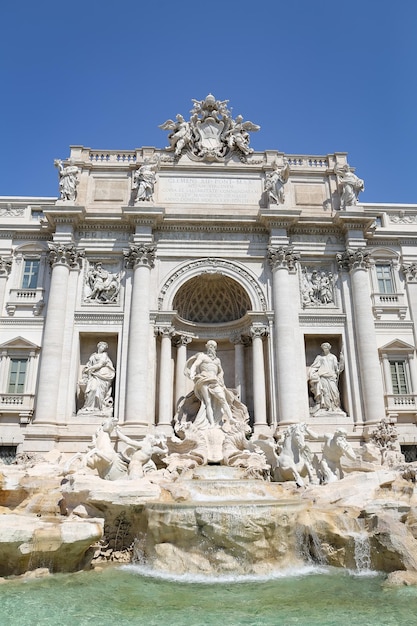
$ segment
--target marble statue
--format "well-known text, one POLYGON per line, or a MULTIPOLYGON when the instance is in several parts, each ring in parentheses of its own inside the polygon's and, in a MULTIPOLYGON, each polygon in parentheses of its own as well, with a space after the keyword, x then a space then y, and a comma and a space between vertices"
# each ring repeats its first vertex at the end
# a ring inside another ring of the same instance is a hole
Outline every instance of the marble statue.
POLYGON ((216 355, 217 345, 215 341, 211 340, 206 343, 206 353, 201 352, 188 359, 186 364, 185 373, 194 383, 194 392, 196 396, 201 402, 201 408, 199 413, 204 414, 207 421, 210 426, 227 424, 229 427, 234 420, 232 413, 230 403, 233 399, 224 384, 224 374, 220 360, 216 355))
POLYGON ((115 449, 111 439, 112 433, 118 420, 112 416, 105 419, 92 436, 92 440, 89 449, 86 453, 77 453, 67 462, 63 473, 69 473, 76 460, 80 460, 83 467, 87 467, 93 470, 97 470, 98 476, 104 480, 118 480, 126 476, 128 464, 115 449))
POLYGON ((156 181, 156 174, 155 170, 158 168, 159 162, 157 161, 150 161, 149 159, 145 159, 143 163, 135 173, 133 183, 133 189, 135 192, 135 204, 136 204, 142 201, 152 201, 153 199, 154 188, 156 181))
POLYGON ((264 186, 264 190, 267 194, 268 199, 270 203, 281 204, 285 203, 285 193, 284 186, 287 182, 289 177, 289 164, 287 163, 281 168, 279 168, 275 161, 272 166, 272 171, 267 173, 264 186))
POLYGON ((200 101, 193 99, 190 121, 186 121, 181 114, 177 114, 176 120, 169 119, 158 127, 170 131, 168 137, 169 145, 166 150, 174 153, 174 159, 178 159, 187 152, 197 159, 209 161, 220 161, 234 154, 243 162, 254 151, 249 146, 251 132, 259 130, 259 126, 249 121, 245 121, 240 114, 234 120, 227 106, 228 100, 222 101, 217 100, 211 93, 206 98, 200 101))
POLYGON ((176 114, 176 122, 170 119, 159 126, 162 130, 170 130, 171 132, 168 136, 169 146, 165 149, 169 151, 174 151, 175 156, 179 157, 184 149, 191 142, 191 136, 190 123, 185 121, 184 117, 180 114, 176 114))
POLYGON ((148 434, 140 441, 132 439, 126 436, 117 425, 119 421, 113 417, 109 417, 99 426, 93 435, 89 450, 85 453, 78 453, 69 460, 65 467, 65 472, 69 473, 76 460, 81 460, 82 466, 96 470, 101 479, 113 481, 122 479, 134 480, 143 478, 147 474, 158 471, 152 456, 165 456, 168 452, 164 433, 148 434), (122 452, 117 452, 111 438, 114 429, 119 440, 127 445, 122 452))
POLYGON ((345 456, 352 461, 356 460, 355 452, 347 440, 347 430, 340 428, 333 434, 326 433, 324 436, 324 444, 322 450, 322 457, 320 461, 315 460, 316 469, 321 483, 327 483, 336 481, 342 479, 344 475, 341 464, 341 458, 345 456))
POLYGON ((128 478, 132 480, 142 478, 150 472, 157 471, 157 467, 152 458, 155 455, 167 455, 169 451, 166 442, 166 437, 164 433, 148 434, 140 441, 132 439, 124 434, 119 427, 115 427, 119 439, 127 445, 127 449, 126 447, 121 456, 128 462, 128 478))
POLYGON ((98 262, 91 266, 86 277, 86 288, 87 294, 85 297, 85 302, 109 303, 113 303, 117 302, 118 295, 120 291, 120 273, 115 274, 108 271, 103 268, 102 263, 98 262))
POLYGON ((301 290, 303 307, 317 307, 335 304, 334 295, 334 277, 332 272, 314 269, 309 269, 305 266, 302 271, 302 277, 301 290))
POLYGON ((167 440, 169 454, 164 460, 170 471, 179 474, 188 472, 198 465, 217 464, 240 468, 246 477, 264 479, 270 469, 263 451, 248 439, 251 429, 249 425, 249 415, 246 407, 239 399, 235 392, 225 386, 223 368, 217 354, 217 343, 213 340, 209 340, 206 345, 206 352, 200 352, 191 357, 186 364, 184 374, 194 382, 194 389, 180 401, 174 420, 174 436, 167 440))
POLYGON ((58 168, 59 176, 59 183, 60 199, 66 201, 75 201, 77 197, 77 191, 79 168, 73 165, 64 166, 62 160, 56 159, 53 164, 58 168))
POLYGON ((344 368, 344 364, 343 353, 341 353, 340 361, 338 361, 336 356, 330 352, 332 346, 325 341, 321 346, 323 352, 321 355, 317 355, 314 361, 310 367, 308 376, 310 388, 312 392, 316 403, 312 410, 313 415, 320 411, 342 412, 340 405, 340 396, 338 387, 339 377, 344 368))
POLYGON ((313 466, 313 455, 309 447, 306 443, 306 437, 313 439, 318 439, 318 435, 305 423, 296 423, 287 427, 278 441, 276 460, 275 466, 272 472, 273 480, 278 482, 287 481, 295 481, 298 487, 304 487, 304 482, 303 478, 308 477, 310 483, 314 483, 316 479, 313 466))
POLYGON ((228 146, 232 149, 237 149, 245 155, 251 154, 254 150, 249 147, 250 136, 248 131, 257 131, 260 127, 249 121, 244 122, 242 116, 238 115, 235 120, 231 119, 230 122, 230 128, 227 130, 226 135, 228 146))
POLYGON ((84 390, 84 405, 77 414, 93 413, 100 415, 112 414, 113 408, 113 400, 111 396, 112 388, 112 383, 115 376, 115 370, 112 362, 107 353, 108 345, 105 341, 97 343, 97 352, 93 353, 90 357, 82 372, 82 381, 80 385, 84 390))
POLYGON ((381 465, 386 465, 392 467, 405 461, 404 456, 401 451, 398 441, 398 431, 395 425, 387 418, 383 418, 371 433, 370 440, 370 444, 376 448, 380 456, 381 465))
POLYGON ((347 163, 343 167, 335 170, 339 180, 339 184, 341 188, 340 207, 342 210, 349 206, 353 206, 357 204, 359 193, 364 191, 364 181, 355 175, 351 170, 347 163))

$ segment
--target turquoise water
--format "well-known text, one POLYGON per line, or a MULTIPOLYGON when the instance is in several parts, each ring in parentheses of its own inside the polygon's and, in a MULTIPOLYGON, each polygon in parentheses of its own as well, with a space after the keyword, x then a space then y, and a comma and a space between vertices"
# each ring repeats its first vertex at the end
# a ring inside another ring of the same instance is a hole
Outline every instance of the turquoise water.
POLYGON ((84 572, 68 575, 55 575, 41 580, 15 580, 0 586, 0 626, 82 626, 86 625, 107 626, 213 626, 328 626, 353 624, 359 626, 403 626, 417 623, 417 589, 412 587, 381 588, 382 576, 356 576, 345 571, 308 569, 264 579, 219 579, 216 583, 190 580, 147 577, 139 567, 127 566, 120 568, 109 568, 100 572, 84 572))

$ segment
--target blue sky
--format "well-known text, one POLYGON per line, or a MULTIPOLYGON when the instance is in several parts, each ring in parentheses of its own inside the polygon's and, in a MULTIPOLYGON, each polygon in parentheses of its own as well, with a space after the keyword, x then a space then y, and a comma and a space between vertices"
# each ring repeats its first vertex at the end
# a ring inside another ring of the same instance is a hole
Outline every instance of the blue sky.
POLYGON ((143 146, 165 147, 167 133, 157 127, 180 112, 188 118, 192 98, 202 100, 210 91, 218 100, 228 99, 234 117, 238 114, 262 127, 260 131, 252 134, 251 146, 256 150, 277 149, 288 154, 323 154, 348 151, 350 164, 365 182, 364 202, 417 203, 417 2, 413 0, 353 0, 344 3, 331 0, 267 0, 248 4, 233 0, 223 2, 114 0, 3 0, 1 8, 0 66, 2 87, 0 102, 0 195, 57 195, 58 176, 52 161, 68 157, 70 144, 100 149, 132 149, 143 146))

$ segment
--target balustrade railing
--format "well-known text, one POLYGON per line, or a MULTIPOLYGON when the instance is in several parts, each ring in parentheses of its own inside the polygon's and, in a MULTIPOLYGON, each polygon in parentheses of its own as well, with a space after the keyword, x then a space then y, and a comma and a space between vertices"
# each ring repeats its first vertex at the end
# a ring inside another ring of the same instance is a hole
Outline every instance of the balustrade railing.
POLYGON ((417 410, 417 394, 386 394, 385 398, 386 402, 386 407, 388 410, 397 411, 395 412, 401 411, 408 412, 417 410))

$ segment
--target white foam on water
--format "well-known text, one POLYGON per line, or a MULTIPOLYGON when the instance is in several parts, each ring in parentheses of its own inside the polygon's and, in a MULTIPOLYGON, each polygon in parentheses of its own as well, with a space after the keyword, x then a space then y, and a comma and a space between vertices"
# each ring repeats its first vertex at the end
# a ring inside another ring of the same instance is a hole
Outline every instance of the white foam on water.
POLYGON ((266 574, 254 574, 242 575, 230 574, 216 575, 194 574, 189 573, 183 574, 177 574, 155 570, 149 566, 138 564, 121 565, 122 570, 130 572, 135 575, 165 580, 183 583, 188 583, 192 584, 199 583, 206 584, 229 583, 264 582, 284 578, 292 578, 317 574, 325 574, 329 573, 330 569, 322 566, 312 565, 305 565, 286 569, 274 570, 266 574))

